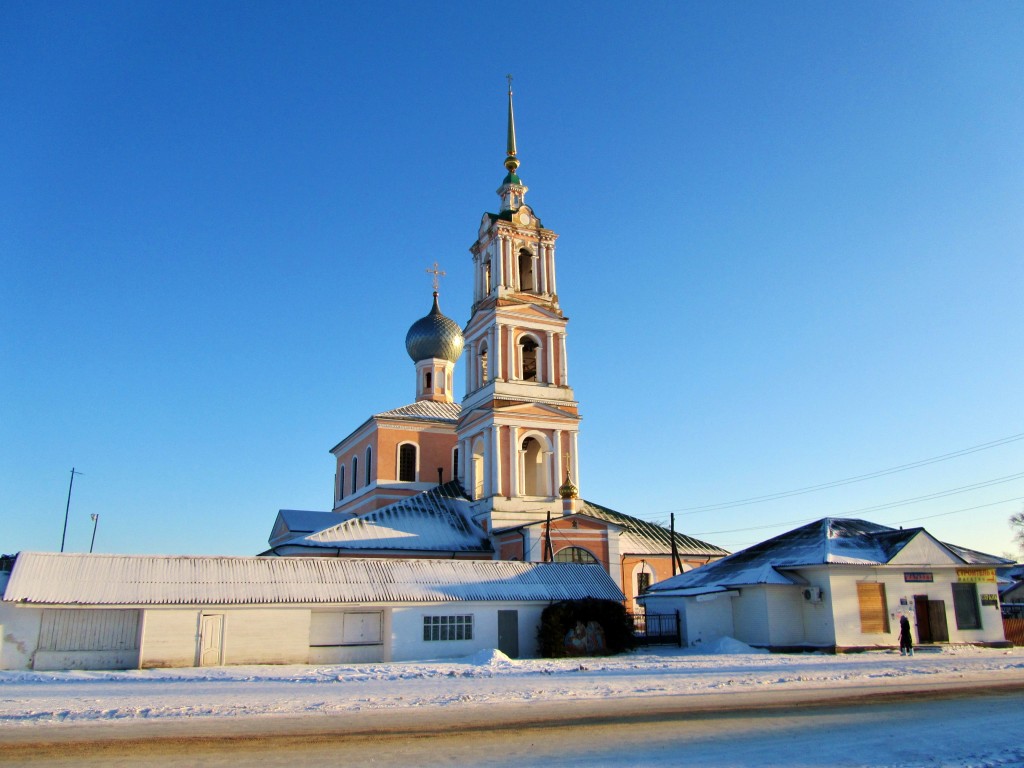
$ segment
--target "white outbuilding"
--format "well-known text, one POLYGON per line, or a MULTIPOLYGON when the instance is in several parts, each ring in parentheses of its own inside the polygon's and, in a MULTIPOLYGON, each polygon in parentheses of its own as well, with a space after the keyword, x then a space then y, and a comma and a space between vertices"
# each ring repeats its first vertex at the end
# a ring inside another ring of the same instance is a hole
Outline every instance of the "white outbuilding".
POLYGON ((19 553, 4 583, 0 578, 0 669, 114 669, 252 664, 317 664, 419 660, 465 656, 495 648, 514 658, 536 656, 538 627, 543 608, 556 601, 589 598, 623 601, 623 594, 602 567, 567 563, 401 559, 216 557, 34 553, 19 553))
POLYGON ((900 619, 905 615, 911 623, 914 644, 965 643, 988 645, 1005 645, 995 570, 1009 561, 939 541, 922 528, 896 529, 857 519, 824 518, 712 563, 655 584, 639 599, 648 614, 677 614, 684 646, 698 646, 729 636, 753 646, 777 650, 816 649, 842 651, 898 646, 900 619))

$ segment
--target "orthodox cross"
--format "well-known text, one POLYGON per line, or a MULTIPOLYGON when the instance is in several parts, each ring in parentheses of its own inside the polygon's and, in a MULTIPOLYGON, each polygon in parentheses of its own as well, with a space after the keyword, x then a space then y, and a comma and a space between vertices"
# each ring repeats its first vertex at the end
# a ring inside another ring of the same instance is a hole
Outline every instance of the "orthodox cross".
POLYGON ((432 268, 425 270, 428 274, 433 274, 433 289, 435 293, 438 291, 439 285, 439 277, 446 276, 446 272, 438 270, 438 262, 434 261, 432 268))

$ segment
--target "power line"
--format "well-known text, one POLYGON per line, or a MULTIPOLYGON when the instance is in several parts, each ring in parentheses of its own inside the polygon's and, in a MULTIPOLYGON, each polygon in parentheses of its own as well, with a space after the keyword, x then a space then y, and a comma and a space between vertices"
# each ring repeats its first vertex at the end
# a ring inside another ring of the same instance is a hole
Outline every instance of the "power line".
POLYGON ((707 505, 670 510, 656 514, 680 513, 687 514, 745 506, 809 493, 864 481, 952 459, 1015 442, 1024 439, 1024 432, 993 441, 933 457, 864 474, 792 490, 707 505))
MULTIPOLYGON (((1019 496, 998 501, 950 511, 898 521, 893 524, 897 525, 956 514, 1023 500, 1024 496, 1019 496)), ((696 535, 743 532, 809 523, 821 518, 806 518, 803 519, 732 530, 711 532, 696 535)), ((752 545, 744 545, 739 551, 752 545)))

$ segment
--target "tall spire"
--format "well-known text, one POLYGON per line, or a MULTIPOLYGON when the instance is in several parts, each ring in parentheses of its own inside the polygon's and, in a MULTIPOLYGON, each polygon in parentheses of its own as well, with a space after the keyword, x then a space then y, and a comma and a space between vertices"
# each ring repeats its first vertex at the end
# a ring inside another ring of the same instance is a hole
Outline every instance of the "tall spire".
POLYGON ((516 211, 524 202, 525 194, 528 190, 516 173, 520 163, 517 156, 513 106, 512 75, 506 75, 508 82, 508 113, 507 154, 504 164, 508 172, 497 192, 502 200, 502 211, 516 211))
POLYGON ((505 166, 509 173, 514 178, 520 163, 517 158, 516 142, 513 107, 512 74, 507 74, 508 88, 508 119, 507 142, 507 157, 505 161, 505 166))

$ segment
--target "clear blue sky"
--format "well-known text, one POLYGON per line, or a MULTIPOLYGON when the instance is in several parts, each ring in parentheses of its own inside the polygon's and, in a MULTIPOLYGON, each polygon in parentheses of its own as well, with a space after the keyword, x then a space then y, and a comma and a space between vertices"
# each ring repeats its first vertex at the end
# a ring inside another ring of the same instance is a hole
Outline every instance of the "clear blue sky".
POLYGON ((96 551, 251 554, 262 550, 278 508, 329 509, 334 475, 330 448, 370 415, 414 400, 413 368, 403 348, 406 329, 430 308, 430 263, 445 268, 441 309, 462 324, 470 314, 471 242, 504 174, 505 73, 514 73, 519 147, 528 202, 559 235, 558 288, 569 323, 569 373, 583 412, 580 490, 588 500, 656 521, 676 510, 678 528, 734 550, 821 516, 855 516, 890 525, 923 525, 943 540, 999 554, 1013 549, 1007 518, 1024 507, 1024 477, 1024 458, 1024 439, 857 483, 747 506, 693 509, 860 476, 1024 434, 1024 5, 1017 3, 515 3, 506 10, 474 3, 8 2, 0 5, 0 505, 3 552, 59 548, 71 467, 77 468, 66 549, 88 550, 91 512, 101 514, 96 551), (969 486, 975 489, 878 510, 880 506, 969 486))

